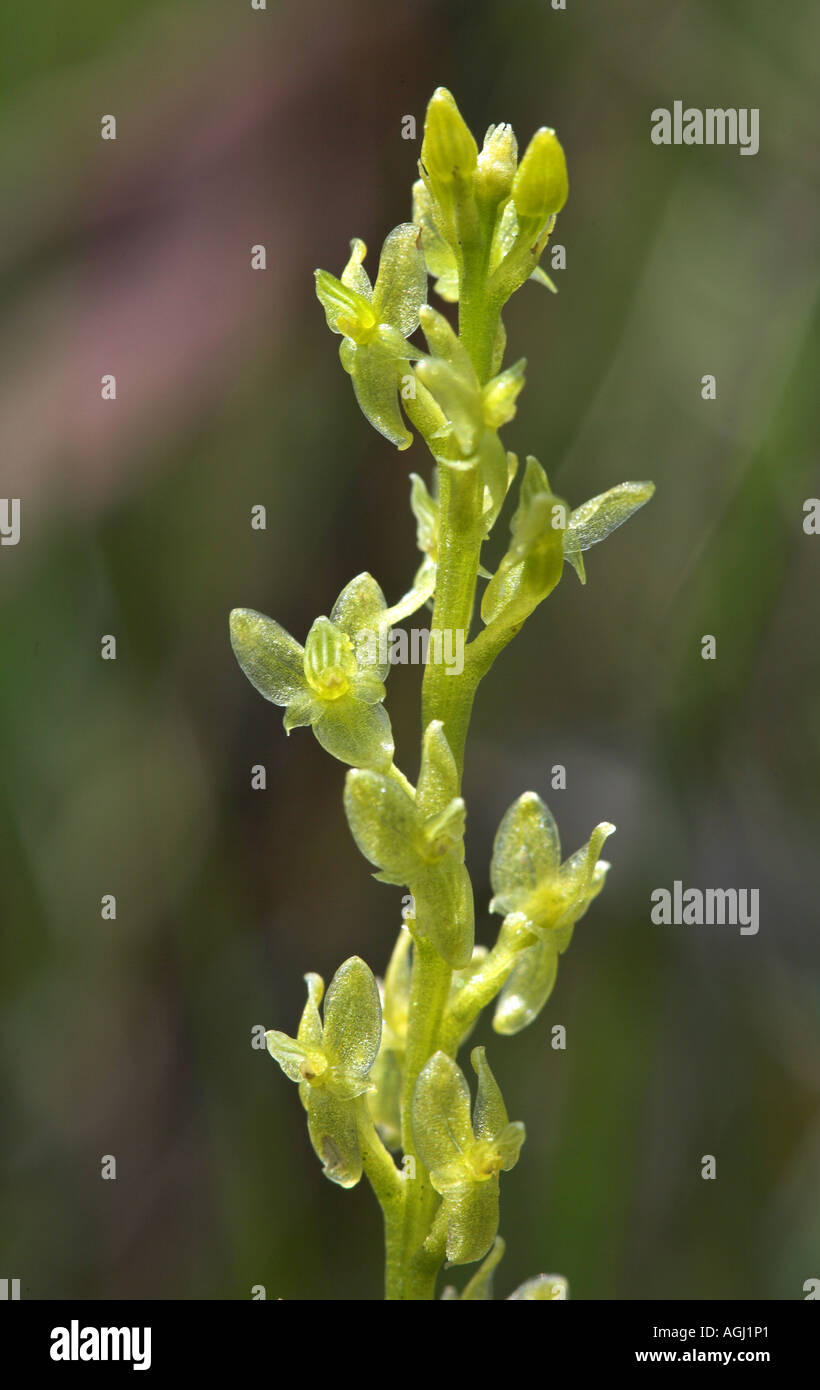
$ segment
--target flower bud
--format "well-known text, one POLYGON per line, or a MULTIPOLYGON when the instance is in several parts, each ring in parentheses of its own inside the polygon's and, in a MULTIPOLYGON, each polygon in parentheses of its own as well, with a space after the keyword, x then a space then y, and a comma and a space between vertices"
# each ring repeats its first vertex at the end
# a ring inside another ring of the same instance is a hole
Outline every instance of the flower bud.
POLYGON ((517 165, 517 141, 511 126, 506 123, 495 126, 490 126, 485 137, 483 148, 478 157, 475 184, 477 196, 488 203, 497 204, 508 197, 511 191, 517 165))
POLYGON ((491 380, 484 388, 482 395, 483 414, 485 425, 492 430, 498 430, 514 418, 516 411, 516 400, 524 385, 525 358, 521 360, 491 380))
POLYGON ((553 130, 542 126, 533 136, 523 157, 512 184, 512 196, 519 218, 543 226, 549 217, 558 213, 565 204, 568 194, 568 179, 564 152, 553 130))
POLYGON ((457 179, 468 179, 476 170, 478 154, 476 142, 460 113, 452 95, 445 87, 438 87, 428 105, 421 155, 421 161, 434 187, 438 184, 448 184, 457 179))

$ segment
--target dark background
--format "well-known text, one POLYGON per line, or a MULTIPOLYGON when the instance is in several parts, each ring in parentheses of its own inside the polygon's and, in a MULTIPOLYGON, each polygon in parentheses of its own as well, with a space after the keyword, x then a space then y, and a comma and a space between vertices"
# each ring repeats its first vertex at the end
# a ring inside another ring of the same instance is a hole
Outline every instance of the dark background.
MULTIPOLYGON (((273 614, 300 639, 355 572, 370 569, 395 602, 417 565, 406 473, 431 471, 421 444, 400 456, 360 416, 311 285, 315 265, 340 272, 353 234, 368 241, 371 271, 384 234, 406 217, 420 144, 401 140, 401 123, 444 82, 480 137, 489 121, 510 120, 523 144, 539 124, 555 126, 567 150, 572 192, 554 238, 568 248, 557 298, 528 284, 506 312, 511 359, 529 357, 528 387, 506 441, 539 457, 572 505, 626 478, 655 479, 654 502, 589 558, 586 590, 570 572, 481 687, 467 761, 468 859, 476 887, 479 940, 491 941, 487 860, 501 813, 527 787, 551 801, 569 853, 601 818, 616 822, 608 887, 577 931, 544 1017, 514 1040, 485 1036, 512 1115, 528 1124, 523 1160, 503 1185, 501 1296, 539 1269, 567 1275, 574 1298, 803 1298, 803 1280, 820 1276, 817 971, 818 539, 802 533, 803 501, 819 491, 809 429, 818 385, 815 250, 818 8, 750 0, 604 1, 495 0, 491 3, 278 3, 53 1, 4 7, 0 70, 0 461, 3 495, 22 499, 22 542, 0 549, 3 1167, 0 1276, 22 1278, 24 1298, 247 1298, 256 1283, 273 1299, 380 1297, 379 1213, 365 1184, 347 1194, 327 1184, 309 1147, 296 1091, 250 1042, 253 1025, 295 1029, 307 968, 326 975, 354 951, 382 970, 399 923, 400 892, 374 883, 348 836, 341 806, 343 772, 304 730, 285 740, 280 715, 243 680, 227 643, 227 611, 240 604, 273 614), (650 892, 678 878, 686 885, 760 888, 761 932, 651 925, 650 892), (654 147, 649 113, 673 103, 760 108, 761 150, 654 147), (268 791, 250 791, 250 765, 267 765, 268 791), (117 922, 100 920, 101 894, 117 894, 117 922), (249 247, 267 245, 268 270, 250 271, 249 247), (118 401, 101 402, 99 380, 117 374, 118 401), (117 662, 100 661, 100 637, 117 635, 117 662), (250 506, 268 507, 268 531, 250 530, 250 506), (100 117, 117 115, 117 142, 100 140, 100 117), (717 636, 717 661, 700 660, 702 634, 717 636), (554 763, 567 765, 567 791, 550 791, 554 763), (102 1155, 117 1156, 117 1181, 100 1180, 102 1155), (701 1180, 701 1155, 717 1156, 717 1181, 701 1180), (717 375, 717 400, 701 400, 702 374, 717 375), (567 1027, 566 1053, 548 1045, 554 1023, 567 1027)), ((396 668, 387 698, 402 764, 415 775, 419 670, 396 668)))

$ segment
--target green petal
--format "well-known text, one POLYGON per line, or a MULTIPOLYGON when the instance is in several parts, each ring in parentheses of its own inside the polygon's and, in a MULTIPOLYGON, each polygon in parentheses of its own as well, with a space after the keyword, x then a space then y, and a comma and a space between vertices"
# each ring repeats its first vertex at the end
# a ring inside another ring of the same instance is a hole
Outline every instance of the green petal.
POLYGON ((348 337, 344 337, 339 346, 339 355, 341 363, 344 369, 348 374, 352 374, 355 362, 357 350, 357 345, 348 337))
POLYGON ((625 482, 587 501, 572 512, 569 519, 566 538, 571 546, 576 546, 583 551, 602 541, 639 509, 653 496, 655 488, 652 482, 625 482))
POLYGON ((419 1074, 413 1092, 411 1115, 414 1144, 421 1162, 431 1173, 459 1162, 466 1147, 474 1141, 470 1117, 470 1093, 465 1077, 455 1062, 443 1052, 435 1052, 419 1074))
POLYGON ((496 1151, 501 1161, 502 1171, 509 1171, 517 1164, 522 1146, 526 1137, 525 1126, 520 1122, 511 1122, 495 1138, 496 1151))
POLYGON ((474 1048, 471 1053, 471 1063, 478 1077, 478 1090, 473 1115, 473 1128, 477 1139, 492 1140, 506 1128, 509 1122, 506 1109, 500 1089, 486 1060, 486 1051, 483 1046, 474 1048))
POLYGON ((359 238, 353 238, 351 242, 351 255, 346 266, 341 275, 341 283, 366 300, 372 301, 373 291, 369 277, 362 264, 367 252, 366 244, 359 238))
POLYGON ((438 813, 425 820, 422 829, 420 848, 423 855, 430 863, 438 863, 463 841, 466 821, 466 807, 462 797, 455 797, 438 813))
MULTIPOLYGON (((386 693, 385 685, 379 675, 377 670, 356 672, 353 678, 351 686, 351 692, 355 699, 367 705, 373 705, 381 702, 385 699, 386 693)), ((368 653, 365 659, 369 659, 368 653)))
POLYGON ((230 616, 230 632, 232 646, 239 665, 249 680, 265 698, 279 705, 287 705, 304 695, 307 689, 303 666, 303 649, 277 622, 251 609, 233 609, 230 616))
POLYGON ((324 749, 339 760, 357 768, 384 769, 392 764, 394 745, 389 717, 382 704, 365 704, 350 695, 325 704, 324 714, 313 724, 314 735, 324 749))
POLYGON ((491 910, 505 913, 524 909, 523 905, 543 880, 556 872, 560 863, 560 841, 557 827, 549 808, 535 792, 527 792, 517 799, 504 815, 495 838, 491 870, 491 879, 494 895, 491 910))
POLYGON ((478 450, 479 469, 485 490, 485 496, 482 521, 485 528, 488 532, 494 524, 506 497, 510 480, 508 457, 498 436, 494 431, 485 428, 480 438, 478 450))
POLYGON ((359 1144, 355 1102, 341 1099, 324 1088, 311 1087, 307 1100, 308 1131, 314 1150, 322 1162, 325 1175, 344 1189, 357 1185, 362 1175, 362 1162, 359 1144))
POLYGON ((375 653, 378 657, 378 638, 387 608, 386 599, 379 585, 369 573, 363 572, 350 581, 339 596, 331 612, 331 622, 353 641, 357 663, 360 669, 367 666, 376 666, 382 679, 386 673, 387 663, 381 664, 371 659, 375 653))
POLYGON ((328 325, 333 332, 349 332, 358 339, 359 333, 366 334, 374 327, 377 321, 373 308, 366 298, 326 271, 318 269, 315 273, 316 293, 325 311, 328 325))
POLYGON ((421 230, 422 249, 429 272, 437 281, 434 289, 449 302, 457 302, 459 282, 457 261, 454 252, 446 240, 438 224, 439 210, 426 185, 421 179, 413 185, 413 221, 421 230))
POLYGON ((357 347, 352 364, 351 376, 357 401, 363 413, 376 430, 383 435, 400 450, 408 448, 412 442, 412 435, 406 427, 399 408, 398 387, 398 366, 395 356, 377 340, 366 345, 357 347))
POLYGON ((373 771, 359 770, 348 774, 345 782, 344 805, 351 832, 361 853, 373 864, 392 875, 400 884, 406 884, 413 873, 421 870, 422 864, 416 845, 417 823, 415 804, 408 794, 392 780, 373 771))
POLYGON ((450 1162, 432 1170, 430 1174, 431 1184, 438 1193, 450 1200, 460 1199, 464 1197, 475 1180, 466 1167, 464 1158, 460 1156, 450 1162))
POLYGON ((446 1252, 449 1263, 455 1265, 469 1263, 482 1259, 492 1244, 497 1234, 499 1218, 499 1183, 497 1174, 487 1180, 466 1185, 460 1196, 444 1198, 444 1207, 448 1217, 448 1230, 446 1252))
POLYGON ((586 845, 572 855, 561 867, 550 894, 543 896, 543 904, 539 902, 539 924, 544 926, 561 927, 578 921, 603 886, 609 865, 598 858, 606 838, 616 830, 611 823, 603 822, 596 827, 586 845))
POLYGON ((533 1022, 545 1005, 553 989, 557 973, 558 955, 554 942, 546 940, 524 950, 500 993, 493 1020, 493 1029, 501 1035, 514 1035, 533 1022))
POLYGON ((417 545, 420 551, 435 561, 437 559, 440 517, 438 502, 431 497, 423 479, 413 472, 410 476, 411 482, 410 506, 417 523, 417 545))
POLYGON ((490 1251, 479 1268, 466 1285, 460 1297, 460 1301, 493 1300, 493 1275, 505 1252, 505 1243, 501 1237, 497 1236, 490 1251))
POLYGON ((454 262, 453 266, 435 280, 434 287, 437 294, 448 303, 458 303, 459 293, 459 276, 457 266, 454 262))
POLYGON ((389 962, 384 981, 384 1003, 383 1007, 384 1023, 396 1039, 403 1040, 406 1034, 412 974, 412 938, 408 930, 404 929, 400 931, 389 962))
POLYGON ((304 1007, 298 1030, 297 1036, 300 1043, 307 1048, 318 1049, 322 1044, 322 1025, 319 1013, 319 1006, 321 1002, 324 990, 324 983, 320 975, 310 972, 304 976, 308 990, 308 998, 304 1007))
POLYGON ((328 989, 324 1010, 323 1048, 329 1061, 347 1072, 365 1077, 377 1058, 381 1040, 382 1020, 378 986, 372 972, 363 960, 355 956, 345 961, 336 972, 328 989))
POLYGON ((299 1067, 310 1057, 310 1050, 299 1041, 277 1030, 270 1030, 265 1034, 268 1052, 280 1066, 282 1070, 288 1078, 297 1083, 301 1083, 305 1080, 299 1067))
POLYGON ((294 728, 310 726, 322 711, 322 703, 307 689, 288 704, 283 720, 284 727, 288 735, 294 728))
POLYGON ((434 720, 428 725, 423 738, 420 770, 416 793, 416 802, 421 816, 428 817, 441 812, 453 799, 458 797, 459 783, 457 767, 444 732, 442 720, 434 720))
POLYGON ((494 233, 490 259, 490 271, 495 270, 503 259, 514 247, 518 233, 518 220, 516 210, 511 199, 505 206, 494 233))
POLYGON ((419 230, 413 223, 404 223, 390 232, 383 245, 373 296, 373 306, 378 322, 388 324, 398 330, 406 339, 419 325, 419 310, 426 299, 427 275, 423 254, 419 244, 419 230))

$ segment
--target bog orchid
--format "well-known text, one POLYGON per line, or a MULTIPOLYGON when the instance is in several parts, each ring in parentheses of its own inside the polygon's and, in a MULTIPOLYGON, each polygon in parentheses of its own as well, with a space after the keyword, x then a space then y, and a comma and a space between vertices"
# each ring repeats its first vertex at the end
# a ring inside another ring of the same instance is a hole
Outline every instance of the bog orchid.
MULTIPOLYGON (((530 278, 554 288, 539 263, 569 192, 564 152, 553 129, 538 129, 521 156, 509 124, 491 124, 480 149, 449 91, 439 87, 428 106, 411 217, 386 236, 374 286, 364 268, 365 244, 356 238, 341 278, 317 270, 315 287, 361 410, 377 431, 402 451, 417 432, 433 457, 432 484, 411 473, 411 504, 422 561, 406 594, 391 606, 370 574, 356 576, 299 645, 275 620, 243 607, 230 614, 231 640, 239 665, 262 696, 283 708, 286 731, 309 725, 323 748, 347 766, 343 806, 353 839, 381 885, 395 895, 393 910, 401 925, 382 981, 355 955, 338 967, 322 1007, 322 979, 307 974, 308 998, 295 1037, 272 1029, 266 1035, 270 1054, 299 1088, 311 1143, 329 1179, 347 1189, 366 1176, 382 1209, 385 1234, 385 1294, 389 1300, 489 1300, 505 1246, 498 1230, 505 1177, 520 1159, 525 1126, 511 1121, 482 1046, 470 1053, 477 1084, 475 1100, 456 1056, 493 1002, 495 1034, 510 1035, 529 1025, 547 1006, 574 929, 603 888, 609 866, 599 855, 614 826, 602 820, 581 849, 563 860, 556 820, 536 791, 524 792, 503 815, 493 846, 490 911, 503 919, 491 946, 475 942, 488 923, 474 900, 462 781, 470 716, 480 683, 502 652, 561 581, 567 563, 585 583, 584 555, 650 499, 653 484, 627 481, 574 508, 553 492, 544 466, 530 454, 522 469, 499 435, 515 416, 524 382, 524 359, 507 364, 502 309, 530 278), (393 627, 430 605, 430 651, 456 633, 466 642, 458 668, 427 658, 421 692, 421 743, 416 783, 398 764, 386 701, 386 639, 393 627), (506 550, 489 569, 483 549, 518 478, 506 550), (444 1267, 476 1266, 461 1288, 437 1285, 444 1267), (427 302, 429 275, 444 306, 457 306, 457 324, 427 302)), ((555 1301, 568 1297, 565 1276, 540 1273, 509 1294, 510 1301, 555 1301)))

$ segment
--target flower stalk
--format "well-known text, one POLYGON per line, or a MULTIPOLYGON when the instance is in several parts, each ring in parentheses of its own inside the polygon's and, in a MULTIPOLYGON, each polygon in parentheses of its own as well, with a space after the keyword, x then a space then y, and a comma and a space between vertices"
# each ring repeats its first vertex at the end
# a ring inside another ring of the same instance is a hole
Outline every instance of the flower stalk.
MULTIPOLYGON (((231 613, 231 640, 240 667, 262 696, 285 709, 285 730, 308 726, 328 753, 347 766, 343 803, 353 839, 381 882, 403 890, 409 905, 383 981, 355 955, 340 965, 326 993, 319 975, 306 975, 308 996, 295 1038, 273 1029, 266 1034, 269 1053, 298 1088, 312 1145, 328 1179, 346 1189, 366 1177, 382 1210, 385 1230, 385 1297, 393 1302, 433 1300, 441 1267, 477 1266, 460 1294, 448 1284, 442 1298, 491 1299, 494 1273, 505 1249, 498 1232, 502 1179, 519 1160, 525 1126, 510 1119, 483 1047, 472 1049, 472 1086, 457 1059, 483 1010, 495 1001, 493 1028, 503 1037, 530 1025, 546 1006, 576 925, 603 887, 609 865, 598 855, 613 826, 602 821, 581 849, 562 861, 557 825, 538 794, 526 791, 504 814, 493 846, 491 910, 503 918, 493 946, 476 945, 473 892, 465 858, 464 758, 472 709, 481 678, 560 580, 568 563, 585 583, 583 552, 602 540, 651 497, 651 483, 623 483, 573 510, 553 493, 543 466, 530 456, 521 474, 506 552, 492 574, 482 566, 482 551, 520 470, 499 435, 515 415, 526 363, 505 366, 504 304, 530 279, 555 289, 538 264, 569 191, 563 152, 553 130, 537 130, 520 161, 510 126, 491 125, 480 151, 450 92, 440 87, 428 107, 412 216, 386 236, 374 284, 365 270, 366 244, 355 238, 341 276, 317 270, 316 289, 358 403, 369 423, 400 452, 409 447, 416 429, 433 458, 432 487, 412 473, 411 503, 422 561, 406 593, 391 606, 373 576, 361 573, 345 586, 328 614, 317 617, 302 646, 272 619, 244 608, 231 613), (386 701, 387 640, 396 627, 432 602, 432 624, 421 698, 421 757, 416 786, 399 766, 386 701), (466 644, 460 667, 429 657, 455 634, 466 644), (427 300, 428 275, 441 301, 458 306, 458 331, 427 300)), ((509 1298, 540 1301, 567 1297, 563 1277, 542 1275, 521 1285, 509 1298)))

